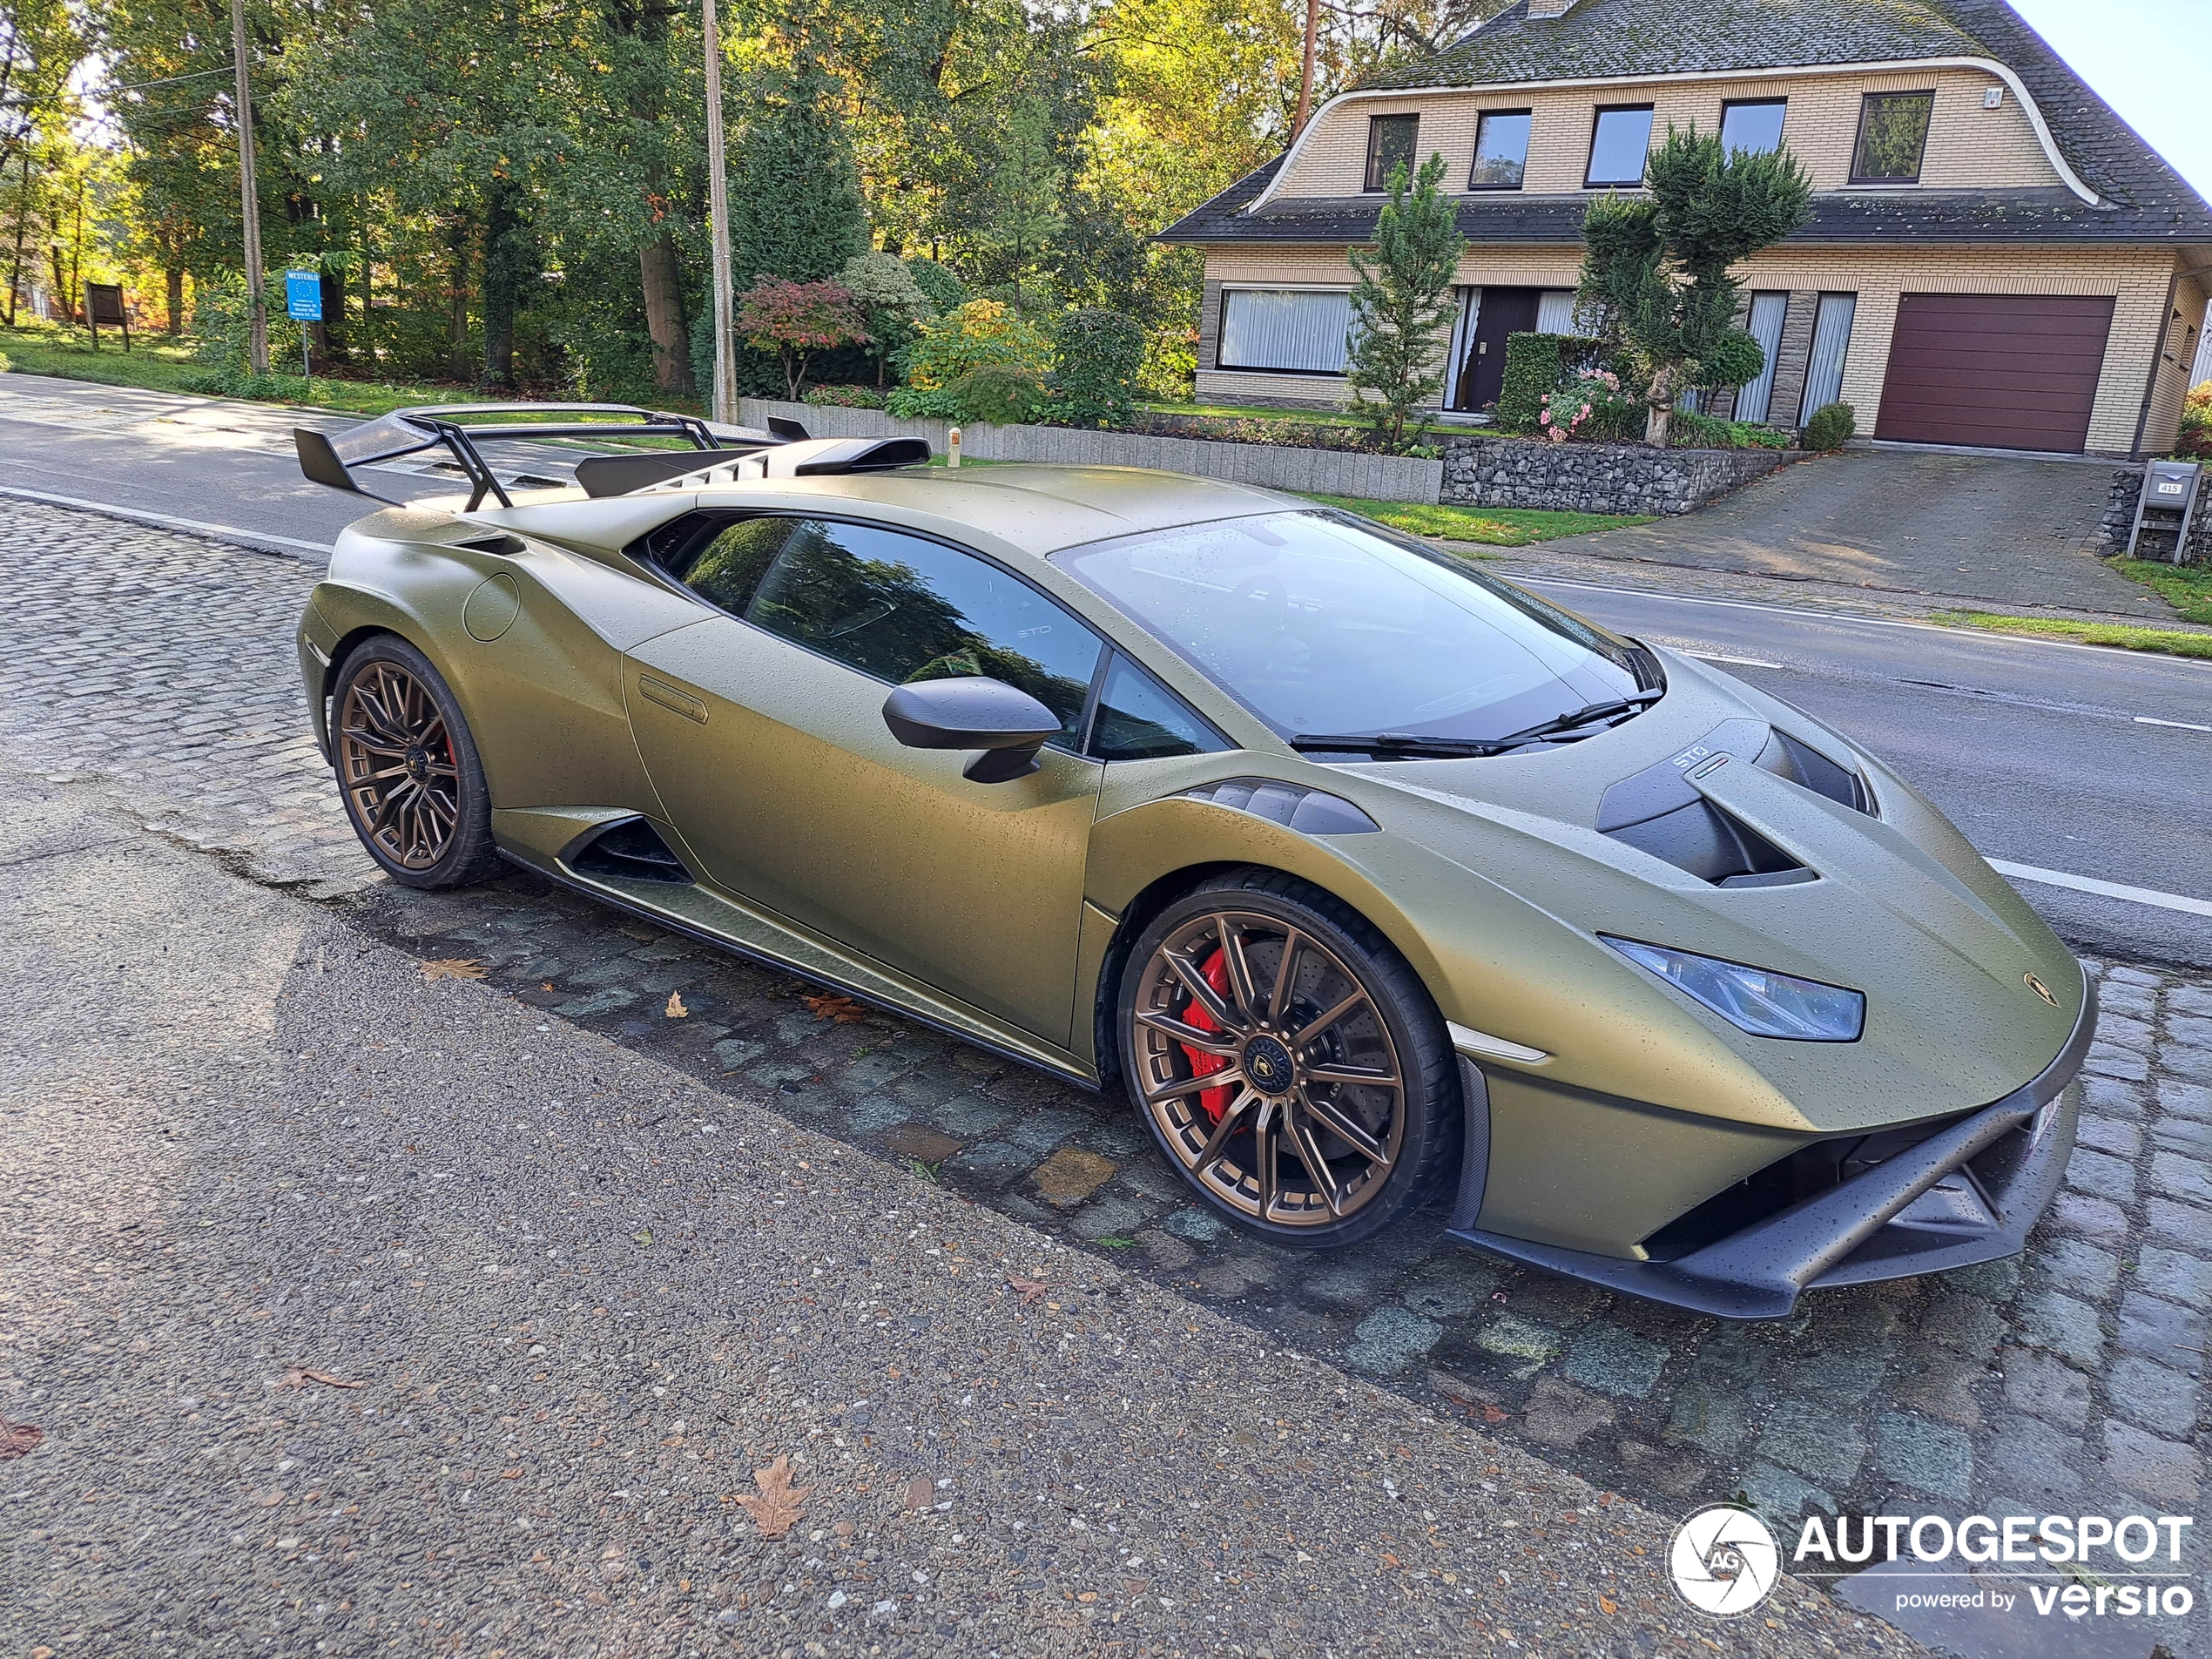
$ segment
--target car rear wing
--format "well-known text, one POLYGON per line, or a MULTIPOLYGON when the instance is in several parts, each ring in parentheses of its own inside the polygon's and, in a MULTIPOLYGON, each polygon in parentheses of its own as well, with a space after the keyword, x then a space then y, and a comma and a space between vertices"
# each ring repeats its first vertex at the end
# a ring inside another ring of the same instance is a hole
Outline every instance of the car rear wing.
POLYGON ((489 496, 504 508, 514 503, 477 447, 488 442, 577 438, 614 439, 676 438, 689 443, 690 450, 588 457, 577 462, 576 479, 590 496, 619 495, 721 462, 733 462, 770 446, 808 438, 797 422, 772 420, 770 433, 714 424, 691 415, 615 403, 476 403, 403 408, 334 436, 316 429, 294 428, 295 444, 303 474, 312 482, 383 501, 356 481, 352 471, 442 447, 462 473, 471 489, 465 510, 475 511, 489 496))

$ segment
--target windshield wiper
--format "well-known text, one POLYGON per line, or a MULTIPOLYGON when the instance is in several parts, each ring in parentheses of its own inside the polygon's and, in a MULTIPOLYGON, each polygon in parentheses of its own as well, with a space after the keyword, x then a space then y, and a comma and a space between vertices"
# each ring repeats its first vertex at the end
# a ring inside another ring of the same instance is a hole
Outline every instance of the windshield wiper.
POLYGON ((1527 743, 1573 732, 1601 721, 1611 721, 1641 711, 1642 707, 1663 696, 1662 691, 1639 691, 1621 698, 1590 704, 1581 709, 1516 732, 1494 741, 1493 749, 1501 752, 1527 743))
POLYGON ((1339 752, 1416 757, 1461 757, 1490 755, 1499 752, 1495 741, 1420 737, 1406 733, 1344 734, 1298 734, 1288 739, 1291 747, 1301 752, 1339 752))
POLYGON ((1340 752, 1413 757, 1483 757, 1502 753, 1520 745, 1572 732, 1602 720, 1616 719, 1636 711, 1664 694, 1657 691, 1635 692, 1622 698, 1597 703, 1494 739, 1460 738, 1388 732, 1360 734, 1297 734, 1289 739, 1291 747, 1301 752, 1340 752))

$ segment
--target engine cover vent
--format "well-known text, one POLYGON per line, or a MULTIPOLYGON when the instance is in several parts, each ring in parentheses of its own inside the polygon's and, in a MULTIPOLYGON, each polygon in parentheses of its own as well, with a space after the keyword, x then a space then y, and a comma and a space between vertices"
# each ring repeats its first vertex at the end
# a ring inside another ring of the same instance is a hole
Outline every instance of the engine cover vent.
POLYGON ((693 883, 694 877, 649 821, 639 816, 616 821, 593 833, 563 853, 563 862, 578 873, 627 880, 682 885, 693 883))

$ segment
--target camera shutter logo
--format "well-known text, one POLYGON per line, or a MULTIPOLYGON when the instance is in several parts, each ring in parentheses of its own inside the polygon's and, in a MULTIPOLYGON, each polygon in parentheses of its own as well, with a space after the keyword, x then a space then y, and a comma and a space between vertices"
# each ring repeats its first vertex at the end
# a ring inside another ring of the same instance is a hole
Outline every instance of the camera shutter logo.
POLYGON ((1723 1617, 1745 1613, 1759 1605, 1771 1591, 1780 1574, 1780 1549, 1771 1531, 1758 1516, 1744 1509, 1716 1505, 1692 1515, 1677 1528, 1669 1548, 1669 1568, 1676 1591, 1688 1604, 1700 1611, 1723 1617))

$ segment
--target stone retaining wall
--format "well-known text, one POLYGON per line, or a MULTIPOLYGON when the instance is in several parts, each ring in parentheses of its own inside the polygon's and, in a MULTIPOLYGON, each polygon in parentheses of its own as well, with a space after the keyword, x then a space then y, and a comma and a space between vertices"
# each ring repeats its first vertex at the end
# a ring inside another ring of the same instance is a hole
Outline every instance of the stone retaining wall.
MULTIPOLYGON (((971 459, 1153 468, 1282 490, 1428 504, 1437 502, 1445 465, 1440 461, 1303 448, 1188 439, 1058 427, 971 425, 962 428, 962 455, 971 459)), ((740 401, 739 423, 759 427, 771 415, 798 421, 813 436, 920 436, 943 454, 951 422, 899 419, 880 411, 747 398, 740 401)))
POLYGON ((1440 500, 1447 504, 1661 516, 1683 515, 1790 462, 1803 459, 1803 451, 1656 449, 1633 445, 1559 444, 1491 438, 1456 438, 1447 443, 1440 500))
MULTIPOLYGON (((2140 464, 2114 469, 2101 528, 2105 556, 2112 556, 2125 553, 2148 470, 2140 464)), ((2212 467, 2200 472, 2195 514, 2184 557, 2186 563, 2212 562, 2212 467)), ((2161 535, 2147 551, 2149 556, 2163 559, 2169 554, 2161 535)))

